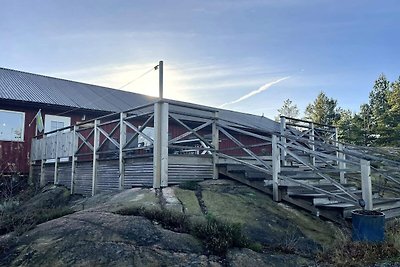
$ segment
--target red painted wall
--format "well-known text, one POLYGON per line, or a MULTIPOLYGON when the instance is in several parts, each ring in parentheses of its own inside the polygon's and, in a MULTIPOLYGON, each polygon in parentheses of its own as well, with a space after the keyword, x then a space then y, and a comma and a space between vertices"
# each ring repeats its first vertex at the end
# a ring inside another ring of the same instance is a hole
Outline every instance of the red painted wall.
MULTIPOLYGON (((35 136, 36 124, 36 120, 29 126, 30 123, 38 112, 39 108, 31 107, 24 107, 16 105, 7 105, 1 104, 0 109, 5 110, 24 112, 25 113, 24 136, 24 142, 8 141, 0 141, 0 173, 13 173, 15 172, 23 174, 29 173, 29 161, 31 145, 31 139, 35 136)), ((61 115, 59 116, 67 116, 71 118, 71 125, 75 124, 77 121, 81 121, 83 114, 85 114, 87 120, 96 116, 88 114, 85 112, 80 113, 75 111, 74 113, 61 115)), ((62 111, 49 108, 42 108, 42 116, 44 120, 46 114, 56 115, 62 112, 62 111)))

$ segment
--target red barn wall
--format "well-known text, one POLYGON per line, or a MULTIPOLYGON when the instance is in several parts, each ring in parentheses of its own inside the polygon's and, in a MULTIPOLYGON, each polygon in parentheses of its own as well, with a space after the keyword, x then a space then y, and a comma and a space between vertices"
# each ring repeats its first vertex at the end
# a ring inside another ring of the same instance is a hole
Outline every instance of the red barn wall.
MULTIPOLYGON (((36 119, 32 123, 30 127, 29 124, 38 112, 39 108, 31 107, 24 107, 16 105, 7 105, 1 104, 0 109, 5 110, 24 112, 25 113, 24 134, 24 142, 10 141, 0 141, 0 173, 13 173, 15 172, 23 174, 29 173, 29 161, 31 145, 31 141, 36 133, 36 119)), ((75 113, 60 115, 61 116, 71 117, 71 125, 75 124, 76 122, 81 121, 83 114, 86 114, 86 120, 96 116, 90 115, 84 112, 80 113, 74 112, 75 113)), ((46 114, 53 115, 63 112, 50 107, 51 108, 42 108, 42 116, 44 120, 46 114)))

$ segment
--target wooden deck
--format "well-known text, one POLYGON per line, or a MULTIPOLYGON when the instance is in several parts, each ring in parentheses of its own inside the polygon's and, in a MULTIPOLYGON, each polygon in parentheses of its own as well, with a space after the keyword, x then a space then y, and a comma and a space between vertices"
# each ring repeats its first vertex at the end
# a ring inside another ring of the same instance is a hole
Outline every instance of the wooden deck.
POLYGON ((285 201, 320 216, 336 221, 349 217, 352 210, 361 208, 363 202, 366 210, 379 209, 385 212, 387 218, 400 217, 400 185, 399 162, 393 161, 378 153, 372 152, 370 148, 355 147, 338 142, 335 128, 301 120, 281 118, 280 131, 268 131, 220 118, 217 110, 207 108, 193 111, 193 107, 160 101, 152 105, 148 105, 118 114, 113 114, 36 137, 32 143, 31 168, 31 179, 40 181, 42 185, 48 183, 61 184, 70 188, 72 193, 93 195, 99 192, 118 190, 139 186, 146 186, 158 188, 190 181, 201 181, 205 179, 216 179, 221 175, 234 179, 271 195, 275 201, 285 201))

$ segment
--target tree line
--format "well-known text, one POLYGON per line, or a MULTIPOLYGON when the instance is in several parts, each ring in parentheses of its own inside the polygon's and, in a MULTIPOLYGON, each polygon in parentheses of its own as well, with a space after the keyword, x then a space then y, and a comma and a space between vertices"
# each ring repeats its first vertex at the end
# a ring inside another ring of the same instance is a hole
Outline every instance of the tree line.
MULTIPOLYGON (((400 146, 400 76, 397 81, 390 82, 382 73, 375 82, 373 87, 369 94, 369 102, 361 105, 358 112, 353 112, 348 109, 344 109, 338 106, 337 100, 329 97, 323 92, 319 93, 315 100, 306 107, 305 113, 303 118, 309 120, 319 123, 338 127, 339 139, 344 142, 366 146, 400 146)), ((282 108, 278 109, 279 116, 284 116, 296 118, 300 117, 298 106, 289 99, 284 101, 282 108)))

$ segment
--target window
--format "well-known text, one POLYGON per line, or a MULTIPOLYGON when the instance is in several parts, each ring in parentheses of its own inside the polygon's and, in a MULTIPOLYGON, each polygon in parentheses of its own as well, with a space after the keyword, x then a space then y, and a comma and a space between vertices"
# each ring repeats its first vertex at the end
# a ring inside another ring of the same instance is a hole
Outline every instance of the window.
POLYGON ((62 128, 64 128, 64 122, 56 121, 51 120, 50 123, 50 131, 52 131, 62 128))
POLYGON ((0 110, 0 140, 3 141, 24 141, 24 129, 25 113, 21 112, 10 111, 4 110, 0 110))
MULTIPOLYGON (((150 141, 143 137, 144 136, 139 135, 138 140, 138 146, 142 147, 149 146, 151 145, 150 141)), ((154 140, 154 128, 152 127, 147 127, 142 130, 143 134, 147 135, 150 139, 154 140)))
POLYGON ((53 115, 47 115, 46 113, 44 123, 45 132, 49 132, 52 131, 72 125, 71 124, 71 118, 69 117, 53 115))

